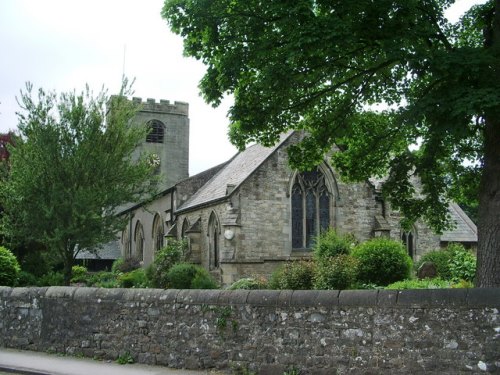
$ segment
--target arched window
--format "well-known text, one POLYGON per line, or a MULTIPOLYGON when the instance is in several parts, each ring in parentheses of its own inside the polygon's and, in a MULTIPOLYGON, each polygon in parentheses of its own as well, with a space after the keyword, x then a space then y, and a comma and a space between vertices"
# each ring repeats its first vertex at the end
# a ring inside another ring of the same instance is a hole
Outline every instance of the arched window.
POLYGON ((148 131, 148 133, 146 137, 146 142, 151 143, 163 143, 164 139, 165 127, 163 123, 161 121, 157 120, 152 120, 147 123, 148 131))
POLYGON ((291 198, 292 230, 292 249, 308 249, 312 247, 314 239, 320 232, 327 229, 330 225, 330 194, 325 183, 325 177, 318 167, 314 170, 297 174, 292 187, 291 198))
POLYGON ((153 244, 153 249, 155 252, 159 250, 163 247, 164 243, 164 235, 165 235, 163 223, 161 218, 159 214, 156 214, 153 221, 153 230, 152 234, 153 244))
POLYGON ((131 245, 129 227, 128 229, 128 226, 123 230, 122 235, 122 240, 123 256, 126 260, 132 257, 131 245))
POLYGON ((209 260, 211 269, 218 268, 220 263, 220 256, 219 252, 220 252, 219 246, 220 226, 216 215, 213 211, 210 216, 208 226, 209 248, 209 260))
POLYGON ((189 228, 190 227, 189 222, 187 218, 185 218, 182 225, 181 232, 181 238, 186 238, 186 232, 189 228))
POLYGON ((141 223, 138 221, 136 225, 134 238, 135 242, 135 256, 138 260, 142 261, 143 260, 144 252, 144 241, 145 241, 143 228, 141 223))
POLYGON ((406 247, 408 255, 409 255, 413 260, 416 253, 416 233, 415 229, 411 229, 413 230, 407 231, 402 230, 401 233, 401 240, 404 246, 406 247))

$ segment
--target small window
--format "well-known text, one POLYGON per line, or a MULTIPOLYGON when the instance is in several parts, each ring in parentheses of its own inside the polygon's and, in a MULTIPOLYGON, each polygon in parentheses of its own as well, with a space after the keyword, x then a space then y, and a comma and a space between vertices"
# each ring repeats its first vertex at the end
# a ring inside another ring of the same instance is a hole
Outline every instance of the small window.
POLYGON ((416 239, 414 233, 414 231, 402 231, 401 238, 403 245, 406 247, 408 255, 413 259, 414 259, 415 251, 415 245, 416 239))
POLYGON ((161 217, 157 214, 156 214, 153 221, 153 231, 152 235, 153 243, 153 249, 155 252, 158 251, 163 248, 164 244, 164 229, 161 217))
POLYGON ((164 125, 161 121, 157 120, 152 120, 147 123, 148 129, 148 133, 146 137, 146 142, 151 143, 163 143, 164 139, 165 126, 164 125))

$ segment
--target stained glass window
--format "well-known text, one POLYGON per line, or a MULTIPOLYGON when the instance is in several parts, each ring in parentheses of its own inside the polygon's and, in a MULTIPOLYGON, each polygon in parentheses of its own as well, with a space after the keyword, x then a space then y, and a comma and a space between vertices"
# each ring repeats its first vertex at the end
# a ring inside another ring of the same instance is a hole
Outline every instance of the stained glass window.
POLYGON ((325 230, 330 226, 330 196, 325 183, 325 178, 322 172, 318 168, 317 170, 297 174, 292 190, 291 202, 292 220, 292 249, 308 249, 312 247, 314 242, 314 238, 318 235, 320 231, 325 230))
POLYGON ((148 133, 146 137, 146 142, 151 143, 163 143, 164 139, 164 135, 165 127, 163 123, 161 121, 157 120, 152 120, 147 123, 148 129, 148 133))

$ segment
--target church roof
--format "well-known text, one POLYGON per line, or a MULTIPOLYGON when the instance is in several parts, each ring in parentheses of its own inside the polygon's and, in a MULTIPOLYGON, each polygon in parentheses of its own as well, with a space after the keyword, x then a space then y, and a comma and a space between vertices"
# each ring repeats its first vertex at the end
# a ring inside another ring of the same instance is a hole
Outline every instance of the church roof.
POLYGON ((281 137, 280 141, 272 147, 265 147, 259 144, 255 144, 242 151, 237 154, 215 175, 190 198, 183 205, 179 207, 177 211, 182 211, 219 200, 227 197, 235 190, 277 149, 288 139, 292 132, 289 132, 281 137))
POLYGON ((452 221, 455 223, 455 227, 453 229, 446 231, 441 235, 440 240, 444 242, 477 242, 477 228, 476 226, 462 209, 455 203, 451 203, 449 207, 449 212, 451 216, 452 221))
POLYGON ((111 241, 102 245, 102 247, 96 252, 91 252, 87 250, 83 249, 77 254, 76 259, 93 259, 112 260, 117 259, 121 257, 121 253, 119 240, 114 240, 116 241, 111 241))

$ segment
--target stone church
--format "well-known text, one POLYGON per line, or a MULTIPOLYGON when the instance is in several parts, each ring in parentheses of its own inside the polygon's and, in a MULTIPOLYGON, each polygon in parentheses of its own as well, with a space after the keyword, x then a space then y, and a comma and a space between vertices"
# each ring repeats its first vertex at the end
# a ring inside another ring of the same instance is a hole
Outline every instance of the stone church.
POLYGON ((310 257, 314 237, 324 228, 333 228, 342 233, 352 233, 360 241, 379 236, 387 236, 404 242, 410 256, 416 261, 426 251, 444 246, 449 242, 460 242, 473 247, 477 241, 477 228, 457 204, 450 204, 449 211, 456 224, 454 229, 440 235, 434 234, 424 223, 418 223, 407 233, 400 228, 400 216, 380 194, 380 182, 372 180, 354 184, 342 182, 338 174, 326 160, 313 171, 303 173, 291 169, 288 164, 287 148, 302 136, 295 131, 284 135, 275 146, 269 148, 256 144, 237 154, 226 162, 193 176, 188 177, 189 151, 189 131, 188 104, 148 99, 143 105, 136 121, 149 124, 150 131, 142 147, 153 155, 166 181, 160 193, 151 201, 128 206, 120 213, 127 216, 128 224, 120 235, 119 246, 121 256, 139 258, 146 266, 154 260, 155 252, 172 239, 188 239, 190 261, 202 265, 226 285, 248 275, 268 275, 284 261, 310 257))

